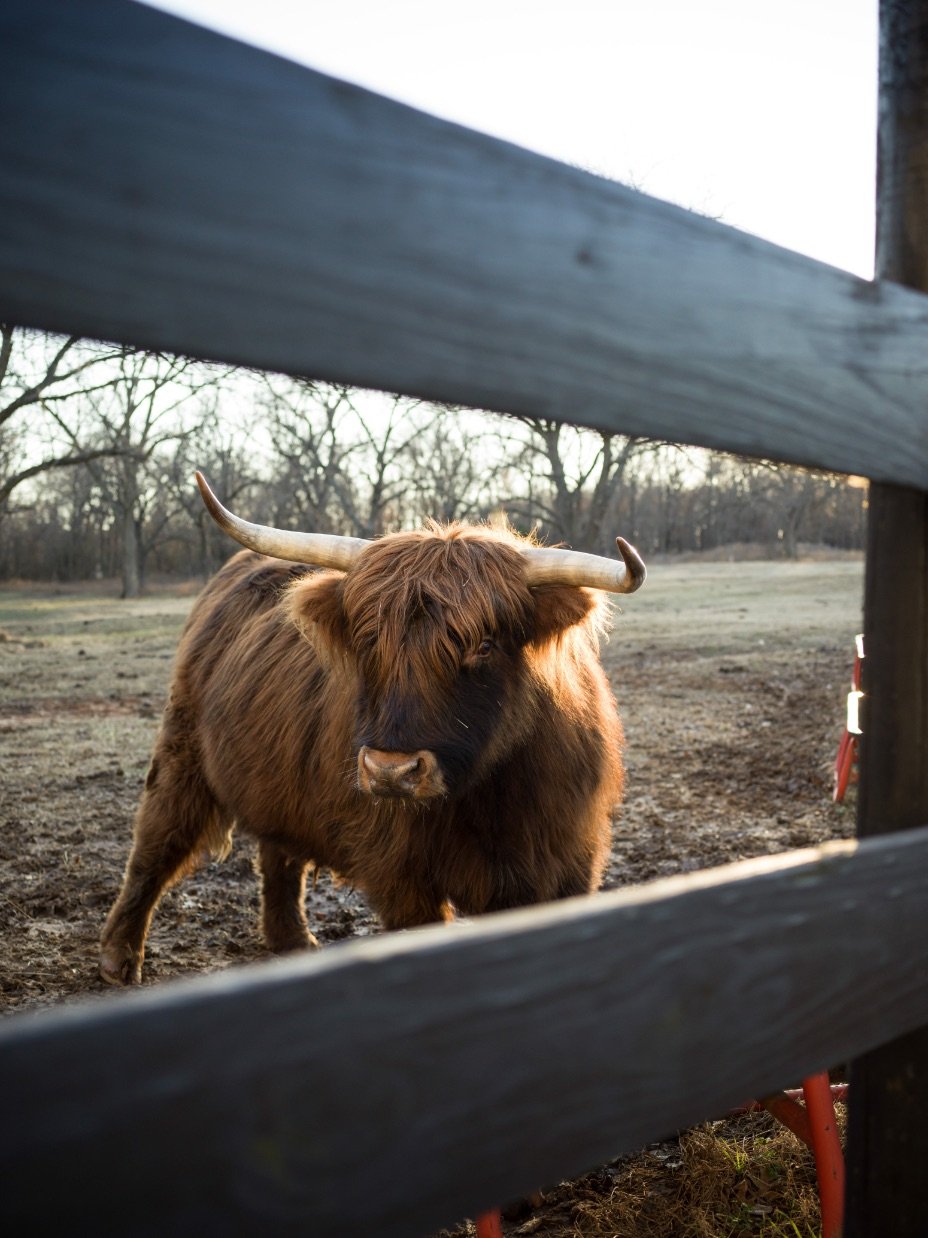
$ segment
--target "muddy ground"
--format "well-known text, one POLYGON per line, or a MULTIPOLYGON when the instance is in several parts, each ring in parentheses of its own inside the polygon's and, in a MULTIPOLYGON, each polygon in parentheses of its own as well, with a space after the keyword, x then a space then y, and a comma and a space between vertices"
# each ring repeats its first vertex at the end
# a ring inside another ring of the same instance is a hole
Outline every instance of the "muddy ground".
MULTIPOLYGON (((861 625, 862 563, 849 559, 790 562, 655 563, 645 590, 625 602, 603 655, 625 720, 628 785, 605 885, 610 888, 853 834, 853 791, 844 807, 831 803, 831 774, 850 677, 854 635, 861 625)), ((95 977, 95 941, 125 865, 132 819, 165 695, 172 654, 194 590, 171 587, 134 602, 118 601, 114 590, 5 588, 0 588, 0 1001, 4 1014, 85 998, 120 1000, 95 977)), ((167 895, 156 916, 145 963, 148 984, 266 958, 256 931, 257 897, 250 843, 240 837, 226 862, 207 866, 167 895)), ((379 931, 361 896, 322 877, 309 900, 311 926, 322 943, 379 931)), ((536 1220, 527 1232, 554 1233, 536 1220)))

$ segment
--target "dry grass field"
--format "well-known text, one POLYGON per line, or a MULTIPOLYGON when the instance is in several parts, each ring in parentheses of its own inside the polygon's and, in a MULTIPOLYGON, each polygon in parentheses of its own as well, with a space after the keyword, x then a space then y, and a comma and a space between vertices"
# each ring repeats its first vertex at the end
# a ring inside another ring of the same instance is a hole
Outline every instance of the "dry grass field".
MULTIPOLYGON (((626 601, 603 655, 626 723, 627 800, 618 820, 607 885, 614 886, 847 836, 853 832, 853 791, 844 807, 831 803, 831 773, 850 678, 853 637, 861 625, 862 563, 851 558, 817 562, 654 563, 645 590, 626 601)), ((126 860, 133 814, 165 695, 173 649, 193 596, 190 590, 165 590, 131 603, 105 589, 0 589, 0 926, 0 1004, 5 1015, 77 999, 121 1000, 95 978, 95 942, 126 860)), ((814 1177, 802 1147, 764 1115, 703 1128, 545 1192, 543 1207, 507 1225, 507 1234, 655 1236, 811 1235, 816 1232, 814 1177)), ((155 918, 145 966, 148 984, 265 958, 256 930, 257 892, 249 841, 239 838, 229 860, 203 869, 167 895, 155 918)), ((379 931, 361 896, 322 877, 310 897, 310 922, 322 944, 379 931)))

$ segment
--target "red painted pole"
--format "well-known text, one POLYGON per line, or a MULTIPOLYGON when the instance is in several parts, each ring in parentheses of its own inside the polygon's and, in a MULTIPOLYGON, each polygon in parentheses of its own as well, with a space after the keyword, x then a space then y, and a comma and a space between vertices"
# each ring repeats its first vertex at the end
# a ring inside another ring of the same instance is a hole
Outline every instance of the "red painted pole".
POLYGON ((501 1214, 499 1210, 493 1210, 476 1217, 476 1238, 503 1238, 501 1219, 501 1214))
POLYGON ((845 1165, 837 1129, 832 1092, 827 1071, 803 1080, 803 1088, 815 1157, 822 1218, 822 1238, 840 1238, 843 1230, 845 1187, 845 1165))

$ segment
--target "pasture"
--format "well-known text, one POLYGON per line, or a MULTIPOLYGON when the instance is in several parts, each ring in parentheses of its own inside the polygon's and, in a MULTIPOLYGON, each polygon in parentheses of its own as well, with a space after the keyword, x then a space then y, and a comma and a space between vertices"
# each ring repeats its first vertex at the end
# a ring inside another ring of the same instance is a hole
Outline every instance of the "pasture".
MULTIPOLYGON (((627 797, 619 819, 606 886, 613 887, 854 834, 853 791, 845 807, 831 804, 831 767, 840 734, 851 668, 853 636, 861 627, 862 562, 846 558, 787 562, 654 562, 642 593, 625 600, 603 654, 626 727, 627 797)), ((130 828, 167 687, 173 649, 192 600, 192 589, 165 589, 133 602, 119 601, 113 589, 28 589, 5 585, 0 592, 0 744, 4 773, 0 795, 0 1004, 5 1015, 77 999, 122 1000, 95 977, 98 932, 118 887, 129 844, 130 828)), ((257 889, 249 841, 239 838, 226 862, 208 865, 167 895, 155 917, 145 963, 148 984, 264 958, 256 927, 257 889)), ((361 897, 322 874, 309 895, 310 925, 323 945, 379 931, 361 897)), ((558 1228, 551 1214, 547 1223, 536 1218, 509 1232, 564 1234, 601 1232, 592 1228, 558 1228)), ((731 1233, 762 1233, 763 1209, 731 1233)), ((564 1226, 576 1223, 582 1195, 565 1203, 564 1226)), ((662 1156, 679 1169, 677 1154, 654 1151, 657 1170, 662 1156)))

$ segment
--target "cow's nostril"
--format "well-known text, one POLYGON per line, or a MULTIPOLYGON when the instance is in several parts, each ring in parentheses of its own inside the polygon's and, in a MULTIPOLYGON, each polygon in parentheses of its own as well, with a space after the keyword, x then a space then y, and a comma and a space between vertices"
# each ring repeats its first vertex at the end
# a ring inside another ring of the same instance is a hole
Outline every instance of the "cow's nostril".
POLYGON ((422 781, 423 775, 422 762, 418 759, 407 768, 397 775, 397 785, 406 790, 414 791, 422 781))

